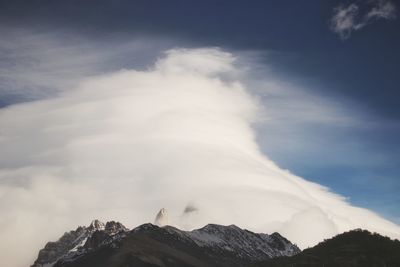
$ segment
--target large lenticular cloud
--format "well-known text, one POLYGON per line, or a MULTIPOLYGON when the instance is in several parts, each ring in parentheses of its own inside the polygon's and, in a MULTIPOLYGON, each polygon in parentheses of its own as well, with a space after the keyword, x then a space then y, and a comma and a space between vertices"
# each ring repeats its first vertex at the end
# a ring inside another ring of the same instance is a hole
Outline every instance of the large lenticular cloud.
POLYGON ((367 210, 351 206, 340 196, 332 193, 322 186, 307 181, 281 169, 261 153, 256 142, 253 125, 264 115, 259 103, 236 78, 238 72, 232 55, 217 49, 205 49, 185 50, 179 49, 167 52, 166 57, 157 61, 153 68, 146 71, 127 70, 88 79, 77 88, 57 98, 12 106, 0 112, 0 214, 0 257, 4 266, 13 267, 27 266, 34 258, 38 250, 46 241, 57 238, 62 232, 79 224, 86 224, 93 218, 119 220, 131 227, 152 220, 159 209, 164 207, 168 210, 171 224, 186 229, 200 227, 207 223, 234 224, 254 230, 266 232, 278 231, 304 248, 335 234, 354 228, 364 228, 394 237, 400 237, 400 227, 367 210))

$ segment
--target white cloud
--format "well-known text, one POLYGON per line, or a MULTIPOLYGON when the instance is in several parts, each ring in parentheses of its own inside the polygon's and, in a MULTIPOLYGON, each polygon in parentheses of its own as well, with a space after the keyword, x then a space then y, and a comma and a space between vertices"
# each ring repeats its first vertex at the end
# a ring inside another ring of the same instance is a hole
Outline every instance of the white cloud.
POLYGON ((0 101, 7 102, 2 104, 8 104, 51 97, 71 88, 76 87, 80 80, 86 77, 126 67, 143 67, 157 56, 157 51, 161 52, 168 47, 167 43, 161 40, 155 41, 151 38, 137 38, 133 40, 128 40, 124 37, 114 36, 103 38, 101 42, 63 30, 58 32, 34 28, 26 29, 14 27, 0 27, 0 33, 2 37, 0 41, 0 101), (2 100, 11 96, 11 100, 2 100))
MULTIPOLYGON (((325 238, 349 229, 361 227, 399 238, 400 227, 367 210, 351 206, 340 196, 317 184, 309 182, 280 168, 259 151, 254 125, 264 120, 259 117, 269 116, 278 121, 282 115, 305 109, 300 105, 284 113, 274 112, 274 100, 263 110, 259 99, 252 95, 242 81, 247 77, 236 64, 238 59, 230 53, 217 49, 171 49, 148 70, 124 70, 89 78, 83 81, 73 90, 65 91, 56 98, 11 106, 0 111, 0 255, 3 266, 22 267, 32 262, 38 251, 48 240, 54 240, 64 231, 89 222, 93 218, 119 220, 131 227, 146 222, 152 222, 157 211, 162 207, 168 208, 170 221, 178 227, 193 228, 209 223, 234 224, 254 230, 266 232, 278 231, 302 247, 312 245, 325 238), (181 214, 189 206, 196 207, 196 212, 181 214)), ((288 92, 271 81, 269 96, 283 100, 288 92)), ((306 117, 313 121, 331 117, 332 111, 306 117)))
POLYGON ((383 18, 386 19, 394 19, 396 16, 396 7, 392 2, 385 0, 376 0, 375 3, 376 3, 374 7, 366 14, 366 18, 369 19, 383 18))
POLYGON ((367 12, 360 12, 361 9, 359 5, 353 3, 347 6, 340 5, 334 9, 334 14, 331 20, 331 29, 336 33, 343 39, 346 39, 350 37, 353 31, 359 30, 363 28, 377 19, 394 19, 396 16, 396 6, 391 2, 387 0, 373 0, 366 3, 367 12))

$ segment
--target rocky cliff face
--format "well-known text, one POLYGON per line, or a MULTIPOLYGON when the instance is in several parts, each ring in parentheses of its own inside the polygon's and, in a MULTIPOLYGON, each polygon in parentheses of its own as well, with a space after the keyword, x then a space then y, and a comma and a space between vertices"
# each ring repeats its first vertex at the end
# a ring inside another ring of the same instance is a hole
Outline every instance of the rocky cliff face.
POLYGON ((66 234, 56 242, 50 242, 39 252, 39 256, 33 266, 38 267, 50 266, 59 267, 102 267, 133 266, 137 267, 144 266, 213 266, 248 266, 256 262, 280 256, 291 256, 300 252, 299 248, 277 233, 271 235, 254 233, 240 228, 234 225, 226 226, 210 224, 200 229, 189 231, 183 231, 171 226, 160 227, 152 224, 144 224, 130 231, 119 222, 109 222, 105 224, 95 220, 89 227, 81 227, 66 234))

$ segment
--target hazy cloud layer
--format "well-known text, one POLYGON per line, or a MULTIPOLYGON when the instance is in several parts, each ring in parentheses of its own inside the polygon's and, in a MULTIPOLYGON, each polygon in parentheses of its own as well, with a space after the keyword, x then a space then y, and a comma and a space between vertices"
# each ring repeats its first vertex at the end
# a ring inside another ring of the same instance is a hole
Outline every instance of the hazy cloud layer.
POLYGON ((105 36, 100 42, 65 30, 52 31, 36 28, 0 27, 0 33, 2 37, 0 41, 0 107, 15 103, 52 97, 63 91, 76 87, 81 80, 87 77, 124 68, 140 68, 147 65, 157 57, 158 53, 168 48, 168 41, 144 37, 128 40, 122 36, 105 36))
MULTIPOLYGON (((0 251, 3 266, 25 267, 36 257, 38 250, 46 241, 55 239, 64 231, 89 222, 93 218, 119 220, 130 227, 146 222, 152 222, 159 209, 164 206, 168 211, 170 221, 173 225, 187 229, 203 226, 208 223, 234 224, 254 230, 266 232, 278 231, 304 248, 330 236, 349 229, 361 227, 399 238, 400 227, 367 210, 351 206, 340 196, 330 192, 322 186, 307 181, 281 169, 260 152, 253 126, 267 120, 278 121, 285 113, 274 112, 273 105, 290 92, 276 88, 276 83, 270 84, 269 96, 279 99, 263 109, 258 98, 252 95, 241 81, 246 79, 246 73, 238 66, 240 62, 230 53, 217 49, 174 49, 169 51, 146 71, 125 70, 85 79, 73 90, 65 91, 57 98, 10 106, 0 111, 0 251)), ((341 118, 327 106, 325 112, 303 117, 313 121, 341 118)), ((287 114, 303 108, 295 105, 287 114)), ((338 120, 346 124, 346 119, 338 120)))
POLYGON ((334 9, 334 14, 331 20, 331 29, 341 37, 341 39, 346 39, 350 37, 353 31, 359 30, 363 28, 367 25, 378 19, 392 19, 396 18, 396 7, 391 1, 387 0, 372 0, 370 1, 366 1, 360 6, 359 4, 353 3, 347 6, 341 5, 334 9))

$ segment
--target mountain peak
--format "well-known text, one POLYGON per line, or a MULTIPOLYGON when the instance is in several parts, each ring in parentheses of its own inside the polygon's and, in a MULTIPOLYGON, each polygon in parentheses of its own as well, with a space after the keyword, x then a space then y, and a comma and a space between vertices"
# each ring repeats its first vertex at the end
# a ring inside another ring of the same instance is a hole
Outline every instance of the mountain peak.
POLYGON ((95 231, 98 230, 104 230, 105 228, 105 224, 102 222, 96 219, 94 219, 89 226, 88 229, 95 231))
POLYGON ((158 226, 164 226, 169 224, 167 223, 169 223, 167 210, 164 208, 162 208, 157 214, 155 219, 154 224, 158 226))
POLYGON ((111 235, 119 233, 119 232, 128 231, 128 228, 127 228, 122 224, 119 222, 111 221, 109 221, 105 224, 104 231, 107 233, 111 235))
POLYGON ((40 250, 38 257, 32 267, 49 267, 62 260, 64 261, 72 259, 81 255, 85 252, 85 248, 91 248, 96 246, 106 240, 111 240, 120 233, 124 233, 129 230, 119 222, 110 221, 105 224, 95 218, 88 227, 80 226, 75 230, 66 233, 58 240, 54 242, 48 242, 43 249, 40 250))
POLYGON ((229 225, 222 225, 211 223, 210 223, 199 229, 196 230, 203 231, 210 231, 217 230, 215 231, 233 230, 244 230, 239 227, 233 224, 229 225))

